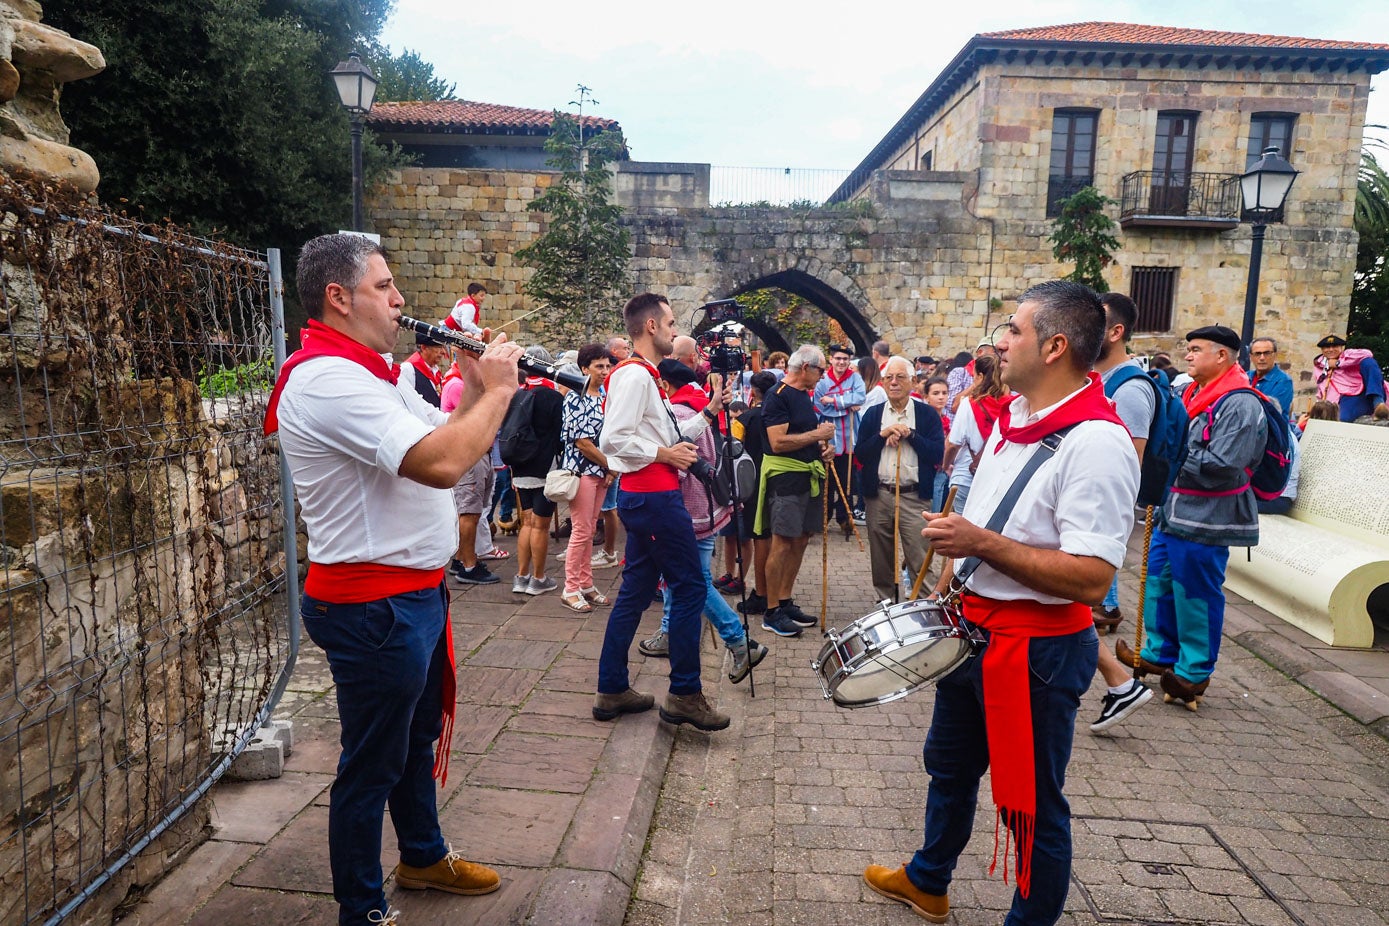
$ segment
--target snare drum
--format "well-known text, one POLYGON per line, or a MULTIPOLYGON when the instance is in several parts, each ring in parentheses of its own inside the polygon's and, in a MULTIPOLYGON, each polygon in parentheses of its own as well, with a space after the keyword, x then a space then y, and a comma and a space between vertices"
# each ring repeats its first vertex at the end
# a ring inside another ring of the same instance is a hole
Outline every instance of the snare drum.
POLYGON ((981 638, 938 602, 917 600, 893 605, 884 602, 880 609, 851 623, 841 631, 829 629, 827 641, 811 668, 816 671, 825 697, 848 709, 891 702, 948 674, 973 654, 981 638))

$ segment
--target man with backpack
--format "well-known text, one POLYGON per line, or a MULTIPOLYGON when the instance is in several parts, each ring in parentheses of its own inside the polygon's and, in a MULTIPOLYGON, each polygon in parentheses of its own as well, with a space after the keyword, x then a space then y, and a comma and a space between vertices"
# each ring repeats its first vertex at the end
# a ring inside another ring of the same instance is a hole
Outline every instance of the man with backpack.
MULTIPOLYGON (((1225 605, 1222 587, 1231 546, 1252 546, 1258 543, 1259 525, 1255 494, 1269 450, 1286 452, 1286 441, 1269 431, 1269 419, 1283 414, 1251 387, 1237 361, 1241 344, 1238 334, 1226 326, 1212 325, 1188 332, 1186 362, 1193 381, 1181 397, 1189 417, 1185 452, 1152 539, 1145 596, 1146 611, 1151 617, 1135 674, 1156 674, 1168 700, 1181 700, 1193 711, 1206 691, 1218 657, 1225 605)), ((1134 666, 1134 655, 1121 638, 1115 650, 1121 663, 1134 666)), ((1281 475, 1286 484, 1286 461, 1281 475)))

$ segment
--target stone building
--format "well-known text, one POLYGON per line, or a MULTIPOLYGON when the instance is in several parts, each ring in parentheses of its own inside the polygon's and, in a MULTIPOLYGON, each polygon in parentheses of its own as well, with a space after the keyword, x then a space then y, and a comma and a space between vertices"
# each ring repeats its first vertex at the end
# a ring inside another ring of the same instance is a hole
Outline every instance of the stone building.
POLYGON ((1389 67, 1389 45, 1097 22, 981 34, 973 37, 833 195, 831 201, 869 196, 875 171, 967 171, 976 177, 967 210, 992 226, 987 288, 1006 297, 1057 271, 1047 239, 1060 200, 1088 184, 1117 201, 1121 248, 1106 275, 1112 289, 1133 293, 1141 308, 1139 350, 1173 346, 1186 329, 1213 322, 1241 327, 1251 235, 1241 224, 1238 177, 1266 146, 1277 146, 1301 173, 1288 200, 1282 225, 1270 225, 1264 251, 1256 330, 1285 342, 1284 360, 1309 369, 1316 339, 1346 329, 1356 247, 1352 215, 1370 77, 1389 67))

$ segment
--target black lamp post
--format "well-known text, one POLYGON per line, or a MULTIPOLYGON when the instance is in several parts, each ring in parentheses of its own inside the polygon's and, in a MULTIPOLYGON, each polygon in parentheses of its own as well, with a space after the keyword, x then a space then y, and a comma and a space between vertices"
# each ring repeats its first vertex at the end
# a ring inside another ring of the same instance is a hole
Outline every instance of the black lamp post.
POLYGON ((1298 172, 1281 156, 1277 147, 1269 147, 1241 178, 1241 192, 1244 210, 1252 216, 1252 243, 1241 339, 1240 363, 1244 370, 1250 370, 1250 344, 1253 338, 1263 243, 1267 221, 1282 207, 1298 172))
POLYGON ((358 54, 353 52, 346 61, 341 62, 330 72, 342 105, 348 113, 351 123, 353 203, 353 231, 363 231, 364 221, 362 153, 362 141, 364 118, 371 108, 378 81, 367 66, 362 63, 358 54))

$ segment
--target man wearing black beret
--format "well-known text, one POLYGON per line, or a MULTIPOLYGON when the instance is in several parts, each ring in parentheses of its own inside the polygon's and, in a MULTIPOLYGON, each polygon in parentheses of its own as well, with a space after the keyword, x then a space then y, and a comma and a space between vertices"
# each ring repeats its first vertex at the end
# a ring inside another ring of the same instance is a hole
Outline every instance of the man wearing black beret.
MULTIPOLYGON (((1163 506, 1152 540, 1145 591, 1145 610, 1152 616, 1137 669, 1139 674, 1158 674, 1163 692, 1193 709, 1207 688, 1216 663, 1222 633, 1225 599, 1222 587, 1231 546, 1256 546, 1259 524, 1255 497, 1247 476, 1264 452, 1267 426, 1262 406, 1237 362, 1241 343, 1236 331, 1215 324, 1188 332, 1187 371, 1193 380, 1182 396, 1188 414, 1187 455, 1163 506)), ((1134 665, 1134 654, 1121 639, 1115 649, 1121 663, 1134 665)))
POLYGON ((1385 401, 1386 389, 1382 371, 1370 350, 1359 348, 1348 348, 1345 339, 1332 333, 1316 343, 1322 354, 1315 361, 1318 398, 1337 404, 1341 422, 1353 422, 1358 418, 1372 413, 1375 407, 1385 401))

